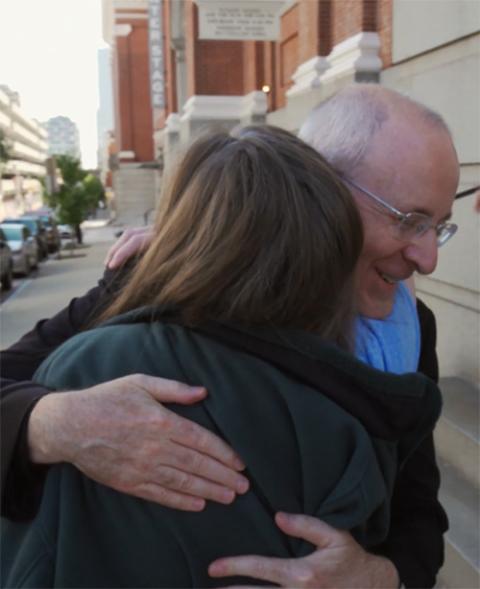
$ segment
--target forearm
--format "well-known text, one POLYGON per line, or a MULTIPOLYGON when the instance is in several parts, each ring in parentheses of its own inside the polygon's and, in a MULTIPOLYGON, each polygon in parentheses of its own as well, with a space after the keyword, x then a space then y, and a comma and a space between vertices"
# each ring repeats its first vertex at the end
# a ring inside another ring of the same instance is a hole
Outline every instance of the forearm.
POLYGON ((30 413, 39 399, 48 394, 49 390, 31 382, 26 381, 3 386, 0 408, 1 430, 1 515, 8 518, 20 520, 31 518, 34 514, 43 482, 45 469, 35 466, 30 459, 27 436, 30 413))
POLYGON ((44 469, 35 466, 31 460, 31 450, 36 451, 35 447, 29 445, 28 434, 28 420, 36 402, 50 391, 29 380, 46 357, 65 341, 84 328, 102 302, 108 301, 112 295, 111 282, 108 275, 83 296, 72 300, 70 304, 50 319, 39 321, 34 328, 9 348, 1 352, 0 358, 2 375, 0 386, 1 406, 1 513, 5 516, 15 518, 31 517, 34 502, 32 492, 38 490, 43 479, 44 469))

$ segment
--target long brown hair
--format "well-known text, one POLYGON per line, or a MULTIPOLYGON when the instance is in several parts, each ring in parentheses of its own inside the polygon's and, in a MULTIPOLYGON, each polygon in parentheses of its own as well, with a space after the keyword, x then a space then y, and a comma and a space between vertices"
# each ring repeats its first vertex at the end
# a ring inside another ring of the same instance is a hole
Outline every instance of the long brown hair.
POLYGON ((315 151, 289 132, 270 126, 249 126, 232 133, 218 132, 200 138, 188 149, 170 183, 164 191, 155 224, 155 237, 120 294, 102 315, 101 320, 144 305, 173 305, 178 311, 180 321, 188 326, 197 326, 208 319, 239 324, 284 327, 316 331, 332 341, 345 345, 354 311, 353 272, 362 244, 363 235, 360 219, 350 194, 323 158, 315 151))

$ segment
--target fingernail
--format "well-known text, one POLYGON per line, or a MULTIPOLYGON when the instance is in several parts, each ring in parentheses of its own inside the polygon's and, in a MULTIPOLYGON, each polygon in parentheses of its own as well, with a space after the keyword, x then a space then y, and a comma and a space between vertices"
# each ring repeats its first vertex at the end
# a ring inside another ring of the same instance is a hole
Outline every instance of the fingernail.
POLYGON ((225 571, 225 567, 220 563, 214 562, 208 568, 209 575, 213 576, 218 575, 222 575, 225 571))
POLYGON ((222 492, 222 502, 228 504, 229 504, 234 500, 235 496, 235 492, 231 490, 227 489, 222 492))
POLYGON ((241 478, 243 479, 237 479, 237 481, 235 487, 238 493, 243 494, 248 491, 249 487, 249 483, 247 479, 241 478))
POLYGON ((233 463, 236 470, 243 470, 245 469, 245 465, 242 460, 238 457, 234 457, 233 463))
POLYGON ((197 386, 192 386, 194 387, 190 387, 190 391, 196 395, 205 394, 206 392, 206 391, 205 387, 197 386))
POLYGON ((199 511, 203 510, 206 504, 205 500, 198 498, 200 499, 195 499, 192 501, 192 505, 194 510, 199 511))

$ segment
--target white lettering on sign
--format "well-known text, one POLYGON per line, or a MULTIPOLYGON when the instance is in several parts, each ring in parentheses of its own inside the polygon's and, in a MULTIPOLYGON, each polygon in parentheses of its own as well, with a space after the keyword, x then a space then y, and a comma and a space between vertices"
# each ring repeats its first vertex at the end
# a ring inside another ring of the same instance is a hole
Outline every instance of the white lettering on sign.
POLYGON ((165 108, 165 91, 164 68, 163 40, 162 19, 162 0, 149 0, 149 43, 150 65, 150 78, 151 100, 153 108, 165 108))

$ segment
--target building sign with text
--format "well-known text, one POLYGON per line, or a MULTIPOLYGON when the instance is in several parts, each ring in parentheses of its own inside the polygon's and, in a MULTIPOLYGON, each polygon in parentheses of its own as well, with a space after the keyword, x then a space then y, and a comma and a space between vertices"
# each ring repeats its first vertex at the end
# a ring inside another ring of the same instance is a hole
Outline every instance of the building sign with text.
POLYGON ((150 76, 151 100, 153 108, 163 109, 165 106, 165 89, 164 66, 163 43, 162 8, 162 0, 149 0, 149 40, 150 62, 150 76))
POLYGON ((273 41, 279 39, 280 31, 280 15, 294 3, 290 0, 195 0, 199 10, 199 38, 214 40, 250 40, 273 41))

